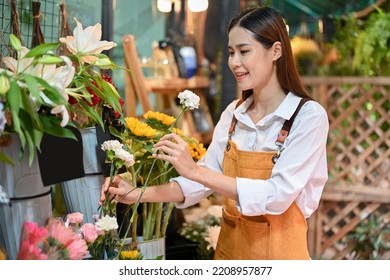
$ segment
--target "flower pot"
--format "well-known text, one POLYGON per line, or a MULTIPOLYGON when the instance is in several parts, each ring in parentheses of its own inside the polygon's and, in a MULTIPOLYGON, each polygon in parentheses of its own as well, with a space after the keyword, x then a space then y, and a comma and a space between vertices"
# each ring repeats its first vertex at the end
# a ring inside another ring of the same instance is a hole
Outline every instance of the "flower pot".
MULTIPOLYGON (((138 250, 142 253, 144 261, 145 260, 166 259, 165 238, 166 237, 162 237, 157 239, 148 240, 144 241, 142 237, 137 237, 137 246, 138 250)), ((126 238, 122 250, 131 250, 130 245, 131 247, 131 244, 132 238, 126 238)))
POLYGON ((9 259, 16 259, 18 250, 22 225, 25 220, 33 221, 43 225, 52 214, 51 187, 45 187, 42 182, 40 174, 40 170, 36 155, 31 165, 28 164, 27 153, 21 162, 18 161, 18 157, 20 148, 20 143, 17 135, 15 133, 12 137, 12 145, 5 147, 0 147, 0 150, 10 156, 16 164, 14 166, 0 162, 0 183, 8 194, 11 200, 11 205, 0 204, 0 241, 2 246, 6 251, 9 259))
POLYGON ((97 211, 99 204, 101 188, 104 182, 105 178, 102 174, 101 164, 98 158, 98 150, 99 148, 96 135, 96 128, 94 127, 80 130, 81 134, 83 150, 83 161, 85 176, 81 178, 67 181, 61 183, 61 187, 63 194, 66 208, 69 213, 74 212, 80 212, 84 214, 84 222, 93 222, 93 214, 97 211))

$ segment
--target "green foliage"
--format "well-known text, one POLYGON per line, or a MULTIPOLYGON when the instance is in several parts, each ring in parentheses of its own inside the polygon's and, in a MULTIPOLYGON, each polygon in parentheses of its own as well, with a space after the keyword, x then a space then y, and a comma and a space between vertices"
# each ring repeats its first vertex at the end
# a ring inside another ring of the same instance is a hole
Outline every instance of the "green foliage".
POLYGON ((372 13, 365 20, 357 19, 352 13, 349 16, 337 18, 335 22, 336 26, 336 33, 332 43, 328 48, 334 47, 337 49, 338 57, 337 62, 321 67, 320 71, 321 75, 358 76, 386 76, 390 75, 390 54, 389 50, 390 44, 390 13, 385 12, 377 7, 377 11, 372 13))
POLYGON ((372 214, 366 219, 362 220, 360 224, 355 228, 346 236, 344 242, 351 244, 355 244, 352 251, 354 259, 381 259, 381 256, 389 250, 390 250, 390 223, 385 221, 385 217, 384 215, 377 217, 372 214))
POLYGON ((360 69, 365 76, 375 76, 390 75, 390 54, 389 50, 390 44, 390 13, 386 13, 378 8, 376 13, 372 13, 364 25, 364 30, 358 35, 357 42, 355 49, 355 56, 352 65, 354 69, 360 69))

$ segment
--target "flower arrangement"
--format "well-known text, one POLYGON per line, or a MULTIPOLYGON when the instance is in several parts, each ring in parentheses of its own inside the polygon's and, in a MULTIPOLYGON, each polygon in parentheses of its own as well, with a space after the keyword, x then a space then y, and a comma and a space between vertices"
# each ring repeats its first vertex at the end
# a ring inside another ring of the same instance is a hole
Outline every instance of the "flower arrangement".
MULTIPOLYGON (((10 42, 16 53, 17 59, 10 57, 4 57, 3 61, 8 69, 0 69, 0 137, 9 139, 10 133, 17 133, 21 146, 20 160, 28 148, 29 161, 30 165, 34 157, 35 149, 40 149, 40 144, 44 133, 60 137, 76 138, 67 126, 82 126, 99 124, 104 130, 104 115, 107 110, 111 110, 116 113, 116 117, 122 114, 121 99, 117 90, 110 79, 99 72, 103 69, 115 69, 120 68, 101 52, 115 47, 117 43, 100 40, 102 33, 100 23, 83 29, 81 22, 76 21, 77 25, 73 32, 74 36, 61 37, 57 43, 45 43, 37 46, 31 50, 21 45, 20 40, 11 33, 10 42), (71 54, 66 56, 54 54, 61 42, 66 45, 71 54), (84 114, 85 118, 76 117, 84 114)), ((0 160, 9 163, 14 163, 10 157, 0 152, 0 160)), ((7 143, 10 141, 2 139, 1 143, 7 143)))
POLYGON ((186 217, 186 221, 184 222, 179 230, 179 234, 183 237, 190 241, 198 244, 198 253, 199 259, 213 259, 218 239, 219 234, 221 229, 222 207, 219 205, 211 205, 206 208, 198 207, 193 207, 190 211, 192 213, 187 213, 186 217))
MULTIPOLYGON (((68 213, 64 220, 60 217, 50 218, 46 226, 40 227, 37 223, 29 222, 25 222, 22 227, 22 233, 20 246, 18 256, 18 260, 67 260, 90 259, 94 260, 113 259, 117 256, 117 248, 119 240, 117 231, 118 225, 115 217, 111 217, 107 215, 101 218, 97 217, 95 223, 87 223, 83 224, 83 214, 78 212, 73 213, 68 213)), ((131 255, 128 252, 124 254, 128 258, 137 256, 134 251, 131 255)))
MULTIPOLYGON (((195 161, 199 160, 205 154, 206 150, 202 143, 196 139, 191 137, 185 136, 181 130, 175 127, 177 118, 158 112, 149 111, 143 115, 143 119, 131 117, 126 117, 124 131, 120 133, 111 127, 111 133, 116 136, 119 140, 113 140, 104 142, 102 148, 106 153, 106 161, 112 165, 110 177, 112 181, 122 167, 126 167, 126 172, 119 174, 124 178, 135 188, 141 188, 141 193, 137 202, 129 206, 130 225, 126 230, 125 236, 128 236, 131 229, 131 239, 136 241, 140 231, 144 240, 158 239, 165 236, 170 214, 174 207, 174 203, 142 203, 142 207, 141 214, 137 211, 142 195, 147 187, 152 184, 156 185, 168 182, 170 178, 178 176, 177 172, 169 162, 158 160, 152 156, 154 144, 158 142, 161 137, 169 133, 174 132, 182 137, 188 144, 188 146, 195 161), (138 230, 139 224, 142 224, 142 231, 138 230)), ((199 97, 189 90, 186 90, 178 94, 182 108, 178 118, 186 111, 198 108, 199 104, 199 97)), ((107 196, 102 205, 102 209, 103 213, 110 213, 115 207, 115 200, 107 196)))
POLYGON ((90 223, 86 223, 82 225, 80 230, 83 237, 86 240, 89 252, 89 258, 96 260, 109 259, 113 259, 116 255, 116 247, 119 240, 118 235, 118 224, 116 218, 108 215, 106 215, 100 218, 97 217, 95 224, 90 223))

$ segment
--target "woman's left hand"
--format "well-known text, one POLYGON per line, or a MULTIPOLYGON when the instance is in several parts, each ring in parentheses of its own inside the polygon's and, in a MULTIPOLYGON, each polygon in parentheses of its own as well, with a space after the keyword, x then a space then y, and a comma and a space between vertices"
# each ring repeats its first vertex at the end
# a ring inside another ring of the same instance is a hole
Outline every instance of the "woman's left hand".
POLYGON ((180 175, 189 179, 196 174, 196 171, 198 167, 191 155, 187 142, 185 141, 179 136, 173 133, 171 133, 162 137, 159 142, 155 144, 154 152, 153 156, 158 159, 164 160, 170 162, 176 170, 180 175))

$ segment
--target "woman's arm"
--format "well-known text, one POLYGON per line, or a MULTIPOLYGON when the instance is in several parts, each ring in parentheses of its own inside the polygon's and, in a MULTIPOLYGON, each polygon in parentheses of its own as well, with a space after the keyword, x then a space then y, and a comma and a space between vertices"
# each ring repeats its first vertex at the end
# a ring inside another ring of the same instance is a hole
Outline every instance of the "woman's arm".
POLYGON ((188 149, 188 144, 179 136, 173 133, 163 136, 161 139, 155 146, 156 153, 152 155, 156 158, 170 162, 180 175, 186 178, 199 183, 215 191, 232 199, 238 200, 236 184, 236 179, 198 165, 194 161, 191 156, 188 149))
MULTIPOLYGON (((141 188, 135 188, 120 176, 116 176, 113 180, 109 188, 109 184, 110 178, 106 178, 105 182, 102 188, 100 202, 101 204, 104 200, 107 192, 107 190, 110 195, 110 197, 114 197, 115 201, 123 203, 128 204, 136 203, 141 193, 141 188)), ((184 201, 184 197, 180 187, 178 183, 174 181, 166 184, 147 187, 141 198, 141 202, 175 202, 179 203, 184 201)))

